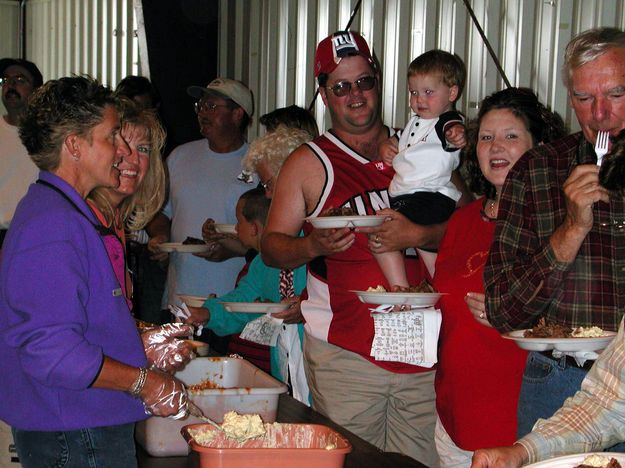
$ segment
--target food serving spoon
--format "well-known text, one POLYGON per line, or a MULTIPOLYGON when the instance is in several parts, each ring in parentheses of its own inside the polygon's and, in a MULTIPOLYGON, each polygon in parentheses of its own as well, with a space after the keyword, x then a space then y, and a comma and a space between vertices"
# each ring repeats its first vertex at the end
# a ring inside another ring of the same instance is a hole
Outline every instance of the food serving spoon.
POLYGON ((223 432, 223 427, 211 419, 205 416, 202 410, 196 405, 190 401, 188 403, 188 408, 189 414, 202 420, 203 421, 212 425, 216 428, 223 432))
POLYGON ((204 415, 202 410, 189 400, 188 404, 188 408, 189 414, 198 418, 210 424, 225 434, 225 437, 234 439, 240 443, 245 442, 250 439, 254 439, 260 437, 265 437, 265 429, 262 434, 255 434, 245 433, 242 435, 237 434, 225 429, 222 425, 218 424, 214 421, 204 415))

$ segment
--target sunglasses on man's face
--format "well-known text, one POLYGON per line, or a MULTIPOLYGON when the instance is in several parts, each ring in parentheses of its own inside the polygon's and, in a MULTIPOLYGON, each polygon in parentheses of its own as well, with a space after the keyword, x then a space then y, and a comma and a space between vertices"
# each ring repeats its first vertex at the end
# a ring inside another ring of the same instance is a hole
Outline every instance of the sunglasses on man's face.
POLYGON ((346 81, 342 81, 337 83, 329 87, 325 87, 332 90, 335 96, 339 97, 343 97, 347 95, 351 92, 352 85, 356 85, 360 91, 364 92, 370 90, 375 86, 376 82, 376 76, 366 76, 358 79, 353 82, 346 81))

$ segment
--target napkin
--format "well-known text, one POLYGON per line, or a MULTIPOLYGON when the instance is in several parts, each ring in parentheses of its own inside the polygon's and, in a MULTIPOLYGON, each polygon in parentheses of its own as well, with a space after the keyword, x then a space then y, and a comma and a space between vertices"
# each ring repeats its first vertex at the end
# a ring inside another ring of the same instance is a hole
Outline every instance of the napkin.
POLYGON ((374 322, 374 336, 370 355, 377 360, 386 361, 402 362, 431 368, 437 361, 437 353, 438 337, 442 320, 440 310, 430 307, 397 312, 392 311, 393 305, 381 305, 375 309, 371 309, 374 322))
POLYGON ((275 318, 271 314, 267 314, 247 323, 240 335, 241 338, 260 344, 270 346, 275 346, 280 332, 283 320, 275 318))

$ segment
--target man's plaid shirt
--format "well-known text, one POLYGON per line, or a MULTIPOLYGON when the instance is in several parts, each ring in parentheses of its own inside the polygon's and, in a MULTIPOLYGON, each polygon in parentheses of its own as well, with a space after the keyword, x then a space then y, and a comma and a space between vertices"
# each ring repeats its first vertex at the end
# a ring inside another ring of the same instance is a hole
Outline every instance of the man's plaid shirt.
POLYGON ((572 398, 567 399, 563 407, 547 420, 539 419, 532 432, 518 441, 529 453, 529 463, 533 463, 541 460, 563 455, 600 451, 625 440, 625 339, 622 322, 618 335, 599 357, 582 383, 581 388, 572 398))
POLYGON ((597 164, 593 146, 578 133, 546 145, 536 146, 522 157, 510 171, 503 187, 499 207, 495 237, 484 272, 488 321, 501 331, 532 327, 540 317, 568 326, 596 326, 613 331, 617 329, 625 308, 625 203, 622 195, 612 193, 609 203, 599 202, 593 205, 594 225, 582 245, 574 262, 568 263, 558 262, 549 242, 550 236, 565 218, 566 210, 563 186, 574 167, 581 164, 597 164))

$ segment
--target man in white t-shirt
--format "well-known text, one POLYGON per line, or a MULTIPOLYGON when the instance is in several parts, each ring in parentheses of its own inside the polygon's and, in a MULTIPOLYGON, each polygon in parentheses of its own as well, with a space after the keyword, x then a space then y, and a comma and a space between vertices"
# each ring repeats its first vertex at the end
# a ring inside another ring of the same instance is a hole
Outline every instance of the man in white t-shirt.
POLYGON ((0 118, 0 249, 18 202, 25 194, 29 185, 36 180, 38 169, 30 158, 18 135, 18 126, 19 119, 26 108, 31 93, 43 83, 41 72, 34 63, 22 59, 4 58, 0 60, 0 81, 2 101, 7 113, 0 118))
MULTIPOLYGON (((184 144, 176 148, 167 159, 169 174, 169 198, 163 210, 147 227, 151 238, 147 248, 158 257, 159 251, 158 245, 164 242, 182 242, 188 237, 202 238, 202 225, 210 217, 217 223, 236 224, 235 209, 239 196, 257 184, 255 180, 240 180, 236 177, 241 173, 241 161, 248 148, 245 135, 253 112, 253 101, 251 91, 241 82, 225 78, 217 78, 205 87, 193 86, 188 88, 187 93, 196 99, 195 107, 203 139, 184 144)), ((169 255, 168 277, 162 307, 179 302, 175 294, 206 295, 213 293, 220 295, 234 288, 236 278, 244 263, 245 248, 239 243, 214 242, 209 244, 211 250, 205 254, 194 254, 174 252, 169 255)))

